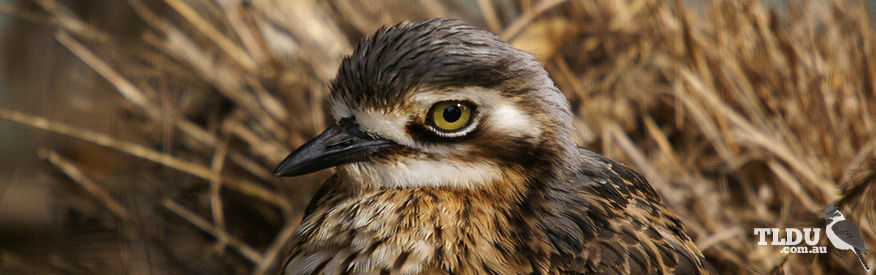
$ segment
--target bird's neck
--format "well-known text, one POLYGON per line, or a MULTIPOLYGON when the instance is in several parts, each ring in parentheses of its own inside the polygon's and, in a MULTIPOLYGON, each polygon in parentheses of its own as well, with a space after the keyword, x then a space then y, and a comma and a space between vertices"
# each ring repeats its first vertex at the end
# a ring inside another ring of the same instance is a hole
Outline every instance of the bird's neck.
POLYGON ((325 255, 362 253, 354 259, 361 262, 357 266, 393 267, 400 255, 406 256, 405 265, 420 265, 415 270, 426 270, 439 267, 464 273, 480 273, 476 270, 464 270, 481 265, 468 266, 466 262, 481 262, 495 268, 502 274, 510 274, 523 263, 523 259, 507 259, 501 255, 517 250, 522 243, 510 237, 519 234, 514 232, 530 232, 526 228, 531 220, 522 216, 519 210, 519 202, 506 198, 500 193, 451 188, 420 187, 416 188, 391 188, 352 193, 347 197, 333 204, 318 208, 302 223, 298 233, 299 247, 311 247, 314 251, 298 250, 300 259, 306 259, 308 254, 316 255, 322 251, 330 251, 325 255), (414 244, 403 251, 397 244, 414 244), (434 265, 435 261, 444 262, 440 265, 434 265))
POLYGON ((540 219, 535 213, 545 214, 543 194, 554 182, 562 179, 532 169, 525 177, 514 173, 476 188, 468 188, 449 186, 390 187, 352 184, 341 172, 327 182, 316 197, 307 217, 299 226, 290 263, 296 265, 317 257, 354 254, 354 266, 387 267, 397 266, 399 257, 405 258, 404 266, 413 265, 425 272, 432 268, 473 274, 484 273, 480 265, 469 265, 468 262, 481 262, 501 274, 512 274, 531 266, 525 256, 507 257, 511 253, 539 243, 530 243, 533 237, 529 235, 540 219))

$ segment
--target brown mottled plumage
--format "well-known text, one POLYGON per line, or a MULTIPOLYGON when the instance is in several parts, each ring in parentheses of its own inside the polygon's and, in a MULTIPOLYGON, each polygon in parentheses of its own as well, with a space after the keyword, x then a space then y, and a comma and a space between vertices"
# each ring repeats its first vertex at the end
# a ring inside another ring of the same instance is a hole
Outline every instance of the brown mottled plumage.
POLYGON ((417 23, 403 23, 381 30, 359 44, 352 55, 344 60, 332 86, 333 112, 339 123, 291 154, 277 169, 277 175, 298 175, 333 166, 339 169, 320 189, 308 207, 281 269, 287 274, 340 273, 449 273, 472 274, 566 273, 710 273, 711 269, 676 217, 664 207, 651 186, 634 171, 574 144, 569 105, 538 62, 487 32, 452 20, 430 20, 417 23))

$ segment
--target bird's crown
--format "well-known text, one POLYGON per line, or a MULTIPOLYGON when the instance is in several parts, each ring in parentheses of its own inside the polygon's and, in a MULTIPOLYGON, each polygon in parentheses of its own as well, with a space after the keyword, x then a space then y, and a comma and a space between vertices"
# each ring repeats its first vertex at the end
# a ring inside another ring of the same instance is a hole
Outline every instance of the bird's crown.
POLYGON ((512 47, 491 33, 481 29, 469 26, 452 19, 433 19, 414 23, 402 22, 390 27, 382 27, 371 36, 361 41, 355 48, 354 52, 343 60, 336 77, 332 83, 332 96, 342 98, 347 104, 354 105, 386 106, 396 104, 407 94, 416 91, 415 87, 467 87, 471 86, 494 87, 516 78, 526 78, 545 73, 539 64, 528 54, 512 47))

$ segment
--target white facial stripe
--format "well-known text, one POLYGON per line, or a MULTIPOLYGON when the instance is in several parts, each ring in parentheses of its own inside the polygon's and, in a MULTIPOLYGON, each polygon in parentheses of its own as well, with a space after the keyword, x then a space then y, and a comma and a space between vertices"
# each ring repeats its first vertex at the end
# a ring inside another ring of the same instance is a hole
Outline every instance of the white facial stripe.
POLYGON ((330 108, 331 114, 336 122, 343 118, 352 116, 353 114, 351 109, 343 102, 341 100, 333 99, 331 103, 330 108))
POLYGON ((437 187, 442 186, 465 187, 476 187, 485 185, 502 179, 506 172, 495 165, 481 162, 426 160, 415 159, 389 163, 360 162, 340 167, 356 179, 360 179, 364 185, 377 185, 390 188, 399 187, 437 187))
POLYGON ((399 144, 411 147, 415 147, 415 143, 411 137, 407 135, 405 128, 409 120, 406 116, 399 114, 387 114, 371 110, 364 111, 354 110, 353 115, 361 130, 367 133, 376 135, 393 141, 399 144))

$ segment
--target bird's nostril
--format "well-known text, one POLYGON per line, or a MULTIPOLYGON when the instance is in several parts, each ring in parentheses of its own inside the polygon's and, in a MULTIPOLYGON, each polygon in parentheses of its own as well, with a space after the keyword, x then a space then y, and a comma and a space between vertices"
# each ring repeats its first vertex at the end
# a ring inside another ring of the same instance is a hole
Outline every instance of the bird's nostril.
POLYGON ((328 149, 332 149, 341 147, 345 147, 350 145, 353 144, 353 140, 351 139, 347 139, 336 143, 331 144, 326 147, 328 149))

